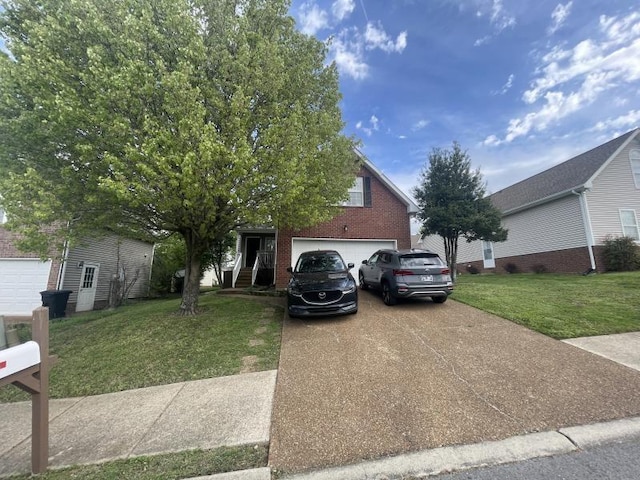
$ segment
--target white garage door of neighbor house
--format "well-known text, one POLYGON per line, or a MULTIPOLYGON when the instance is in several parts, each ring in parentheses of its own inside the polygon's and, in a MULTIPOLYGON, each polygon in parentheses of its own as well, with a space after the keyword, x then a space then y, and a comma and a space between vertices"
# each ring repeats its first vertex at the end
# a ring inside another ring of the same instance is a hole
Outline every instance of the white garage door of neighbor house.
POLYGON ((358 269, 363 260, 368 259, 376 250, 386 248, 395 249, 397 244, 396 240, 348 240, 326 239, 310 239, 294 238, 292 241, 292 253, 291 266, 295 266, 296 261, 301 253, 306 251, 330 249, 338 251, 346 263, 353 263, 354 267, 351 271, 357 283, 358 279, 358 269))
POLYGON ((51 268, 51 261, 42 262, 38 259, 1 259, 0 264, 0 315, 30 315, 34 309, 42 304, 40 292, 47 289, 48 280, 51 268))

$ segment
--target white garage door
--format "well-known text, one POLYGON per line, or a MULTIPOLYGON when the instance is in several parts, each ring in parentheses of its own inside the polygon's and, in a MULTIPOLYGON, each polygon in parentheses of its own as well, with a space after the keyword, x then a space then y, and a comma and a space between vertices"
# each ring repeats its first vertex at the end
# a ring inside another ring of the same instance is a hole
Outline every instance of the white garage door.
POLYGON ((291 265, 295 267, 295 264, 300 254, 305 251, 331 249, 338 251, 346 263, 353 263, 355 267, 351 271, 357 283, 358 279, 358 269, 363 260, 368 259, 376 250, 384 248, 396 249, 397 243, 395 240, 349 240, 327 239, 312 239, 294 238, 292 241, 292 254, 291 265))
POLYGON ((40 291, 46 290, 52 261, 43 262, 37 259, 0 259, 0 315, 30 315, 34 309, 42 304, 40 291))

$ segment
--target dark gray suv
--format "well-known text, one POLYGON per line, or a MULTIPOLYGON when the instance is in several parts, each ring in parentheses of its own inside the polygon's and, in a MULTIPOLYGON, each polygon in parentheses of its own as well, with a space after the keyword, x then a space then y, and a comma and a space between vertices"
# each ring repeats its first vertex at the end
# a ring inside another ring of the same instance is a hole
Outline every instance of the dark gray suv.
POLYGON ((388 305, 395 305, 398 298, 423 297, 431 297, 435 303, 444 303, 453 290, 453 284, 449 269, 437 254, 431 251, 414 249, 408 250, 395 250, 386 249, 375 252, 368 260, 363 261, 359 269, 359 284, 362 289, 373 288, 381 290, 384 303, 388 305))

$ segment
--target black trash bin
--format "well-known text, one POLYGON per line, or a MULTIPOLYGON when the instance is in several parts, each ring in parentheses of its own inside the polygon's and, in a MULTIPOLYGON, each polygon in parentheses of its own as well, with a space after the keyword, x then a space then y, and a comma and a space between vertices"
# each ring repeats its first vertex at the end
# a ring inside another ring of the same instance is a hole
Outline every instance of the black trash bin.
POLYGON ((67 304, 69 297, 72 292, 71 290, 46 290, 41 292, 40 292, 43 306, 49 307, 49 319, 60 318, 64 317, 67 304))

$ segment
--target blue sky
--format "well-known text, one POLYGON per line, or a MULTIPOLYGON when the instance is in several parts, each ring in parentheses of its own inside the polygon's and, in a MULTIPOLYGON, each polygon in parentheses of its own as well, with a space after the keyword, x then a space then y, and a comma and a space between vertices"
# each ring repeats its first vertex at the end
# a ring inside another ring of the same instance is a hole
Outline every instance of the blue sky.
POLYGON ((329 61, 335 60, 339 68, 346 133, 358 136, 367 157, 406 193, 418 182, 418 175, 433 147, 449 148, 455 139, 469 152, 474 168, 480 168, 490 194, 583 152, 640 125, 640 3, 627 0, 522 1, 518 0, 293 0, 290 11, 300 30, 329 43, 329 61))

